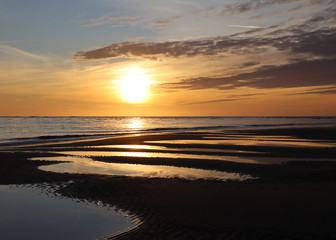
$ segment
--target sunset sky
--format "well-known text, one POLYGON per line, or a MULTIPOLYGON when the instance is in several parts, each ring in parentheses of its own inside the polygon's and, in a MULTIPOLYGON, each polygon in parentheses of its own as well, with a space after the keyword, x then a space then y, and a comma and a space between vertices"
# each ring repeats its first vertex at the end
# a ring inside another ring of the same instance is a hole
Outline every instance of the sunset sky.
POLYGON ((80 0, 74 1, 28 0, 0 0, 0 116, 7 116, 293 116, 336 115, 336 0, 206 0, 173 0, 169 1, 153 0, 80 0))

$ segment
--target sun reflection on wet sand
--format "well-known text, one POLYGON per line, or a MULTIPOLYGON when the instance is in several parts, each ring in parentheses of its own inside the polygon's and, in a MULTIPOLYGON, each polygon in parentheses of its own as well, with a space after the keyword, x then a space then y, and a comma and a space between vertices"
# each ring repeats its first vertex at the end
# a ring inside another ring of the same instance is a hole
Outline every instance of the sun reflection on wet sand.
POLYGON ((336 147, 336 144, 327 142, 310 140, 304 139, 280 138, 276 139, 270 138, 253 138, 235 139, 223 137, 208 137, 210 138, 198 139, 177 140, 173 140, 165 141, 167 140, 153 141, 145 141, 145 143, 152 144, 202 144, 207 145, 205 144, 239 145, 245 146, 247 145, 260 146, 293 147, 336 147))
POLYGON ((147 149, 160 150, 164 150, 168 148, 162 146, 148 145, 139 145, 133 144, 135 145, 106 145, 90 146, 87 148, 113 148, 130 149, 144 149, 149 150, 147 149))
POLYGON ((210 152, 219 153, 251 153, 266 154, 263 152, 251 151, 228 149, 219 149, 199 148, 174 148, 162 146, 152 145, 101 145, 97 146, 90 146, 85 148, 89 148, 116 149, 123 149, 121 150, 129 149, 134 150, 132 149, 141 150, 158 150, 169 151, 188 152, 201 152, 212 153, 210 152))
POLYGON ((131 152, 105 151, 69 151, 65 152, 56 152, 60 154, 65 154, 69 155, 78 156, 92 157, 95 156, 105 156, 128 157, 136 157, 159 158, 167 158, 194 159, 217 160, 236 162, 245 163, 260 163, 260 161, 253 160, 248 158, 228 156, 212 155, 185 154, 175 153, 150 152, 131 152))
POLYGON ((31 160, 60 161, 62 162, 51 165, 41 166, 38 168, 45 171, 49 171, 61 173, 102 174, 132 176, 155 178, 182 178, 191 180, 200 179, 212 179, 224 181, 229 180, 235 180, 242 181, 250 179, 254 179, 254 177, 245 174, 224 172, 222 171, 207 170, 181 167, 168 166, 164 166, 133 164, 109 163, 94 161, 88 158, 69 156, 58 156, 54 157, 32 158, 31 160))

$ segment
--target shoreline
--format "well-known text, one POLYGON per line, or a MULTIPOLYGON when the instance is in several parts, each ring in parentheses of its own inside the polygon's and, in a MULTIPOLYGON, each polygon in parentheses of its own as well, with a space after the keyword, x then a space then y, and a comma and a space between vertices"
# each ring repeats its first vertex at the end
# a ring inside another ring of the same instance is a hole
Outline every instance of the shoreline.
MULTIPOLYGON (((307 139, 324 140, 335 143, 336 128, 312 128, 306 129, 300 128, 289 129, 224 131, 219 133, 207 132, 160 133, 153 135, 146 134, 139 136, 110 138, 101 140, 75 142, 66 144, 53 144, 12 149, 8 152, 0 151, 0 184, 14 184, 74 181, 57 192, 65 196, 108 203, 137 216, 142 222, 139 227, 112 237, 109 239, 269 239, 335 239, 336 234, 333 228, 333 219, 336 213, 334 206, 336 199, 336 147, 305 147, 297 148, 276 146, 270 147, 264 146, 224 145, 219 147, 234 150, 239 150, 269 152, 266 156, 256 153, 251 156, 268 158, 272 157, 292 159, 296 157, 303 159, 310 157, 312 161, 290 161, 285 164, 253 164, 195 159, 190 160, 182 159, 154 159, 125 157, 124 159, 112 157, 105 160, 116 162, 120 161, 132 163, 153 164, 154 160, 158 164, 176 165, 254 174, 260 177, 259 179, 240 182, 234 181, 197 180, 131 177, 122 176, 67 174, 40 171, 37 167, 52 162, 38 161, 29 161, 28 158, 55 156, 55 148, 66 147, 70 150, 85 146, 95 146, 119 144, 143 144, 148 140, 201 139, 218 134, 232 138, 242 134, 253 136, 261 135, 265 136, 280 135, 307 139), (324 157, 327 161, 317 162, 324 157)), ((189 144, 190 150, 201 147, 217 149, 215 145, 189 144)), ((231 156, 245 156, 243 153, 225 153, 231 156)), ((105 159, 97 157, 97 162, 105 159)), ((183 151, 181 144, 176 146, 183 151)))

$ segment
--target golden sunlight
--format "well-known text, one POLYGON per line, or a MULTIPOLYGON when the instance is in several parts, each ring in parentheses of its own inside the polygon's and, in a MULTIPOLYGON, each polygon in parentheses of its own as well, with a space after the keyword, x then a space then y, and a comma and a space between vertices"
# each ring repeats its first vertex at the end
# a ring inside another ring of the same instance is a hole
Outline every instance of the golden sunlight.
POLYGON ((134 67, 130 67, 123 69, 123 73, 120 79, 119 90, 123 101, 131 103, 141 103, 146 101, 146 100, 149 96, 149 88, 152 83, 152 82, 149 75, 148 74, 147 75, 145 70, 140 68, 134 67))
POLYGON ((144 123, 143 122, 140 118, 131 118, 128 123, 127 126, 130 129, 134 129, 134 130, 143 128, 144 123))

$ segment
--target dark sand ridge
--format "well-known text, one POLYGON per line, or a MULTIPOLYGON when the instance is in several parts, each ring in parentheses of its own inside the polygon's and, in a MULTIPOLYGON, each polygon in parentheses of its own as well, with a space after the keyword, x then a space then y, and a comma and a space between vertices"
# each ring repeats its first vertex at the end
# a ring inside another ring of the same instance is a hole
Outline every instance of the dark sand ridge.
MULTIPOLYGON (((180 159, 181 164, 175 159, 107 158, 98 160, 133 162, 139 161, 143 164, 154 164, 153 161, 163 161, 168 165, 176 164, 229 171, 244 172, 260 176, 260 179, 246 182, 190 181, 179 179, 154 179, 89 175, 49 173, 38 170, 37 166, 51 163, 40 161, 27 161, 30 157, 54 156, 54 153, 40 152, 33 148, 29 148, 30 152, 17 151, 13 152, 0 152, 0 183, 28 183, 53 182, 73 180, 71 184, 59 191, 64 195, 94 201, 100 201, 114 205, 139 217, 144 222, 139 227, 129 232, 114 237, 114 239, 336 239, 336 233, 334 229, 334 220, 336 212, 334 205, 336 198, 336 166, 335 162, 294 162, 282 165, 267 165, 247 164, 218 161, 180 159)), ((198 139, 205 135, 201 133, 190 133, 186 134, 166 134, 148 135, 135 137, 107 139, 99 141, 74 143, 65 146, 70 147, 118 144, 142 144, 146 140, 185 139, 198 139)), ((260 152, 271 152, 272 156, 292 158, 294 157, 319 159, 320 157, 335 160, 335 148, 268 148, 257 146, 260 152)), ((331 129, 294 129, 272 130, 244 133, 245 134, 266 134, 293 136, 297 136, 297 132, 304 133, 306 139, 326 139, 334 142, 335 128, 331 129)), ((251 146, 235 146, 230 147, 249 150, 251 146)), ((238 130, 235 134, 243 134, 238 130)))

